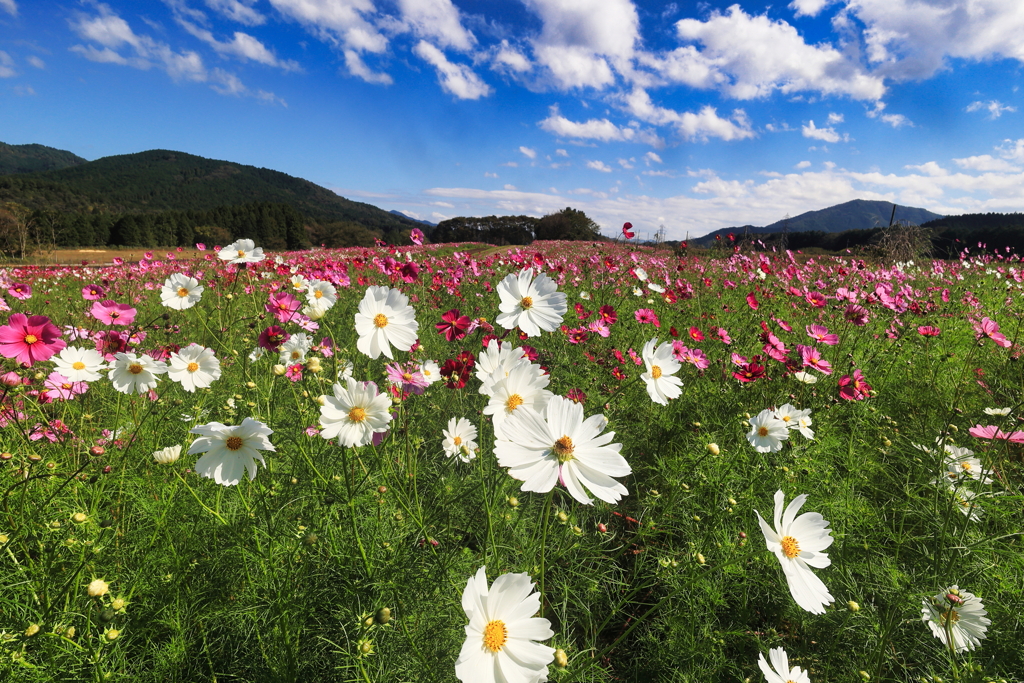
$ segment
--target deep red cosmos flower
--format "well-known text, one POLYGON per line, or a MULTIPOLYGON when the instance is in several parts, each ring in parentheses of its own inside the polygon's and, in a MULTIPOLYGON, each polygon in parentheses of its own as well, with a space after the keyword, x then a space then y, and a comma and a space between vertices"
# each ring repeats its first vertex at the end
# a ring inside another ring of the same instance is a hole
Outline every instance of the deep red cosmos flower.
POLYGON ((438 332, 450 342, 461 339, 465 337, 472 321, 469 316, 461 315, 459 309, 452 309, 442 314, 442 322, 435 325, 438 332))
POLYGON ((631 230, 633 226, 630 222, 625 222, 622 228, 622 234, 625 239, 632 239, 635 235, 631 230))

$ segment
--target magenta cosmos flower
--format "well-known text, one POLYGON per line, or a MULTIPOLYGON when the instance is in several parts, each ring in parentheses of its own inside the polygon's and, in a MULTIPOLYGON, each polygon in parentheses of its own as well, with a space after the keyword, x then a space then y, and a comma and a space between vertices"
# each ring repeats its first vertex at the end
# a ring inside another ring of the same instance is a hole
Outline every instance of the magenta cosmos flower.
POLYGON ((47 360, 66 347, 66 342, 60 338, 61 334, 59 328, 52 324, 48 317, 39 315, 28 317, 21 313, 11 315, 6 325, 0 327, 0 354, 7 358, 12 358, 19 362, 30 366, 36 362, 47 360))
POLYGON ((8 294, 13 297, 20 300, 26 300, 32 297, 32 287, 25 283, 12 283, 8 289, 8 294))
POLYGON ((132 324, 138 310, 126 304, 119 304, 112 300, 96 301, 90 309, 90 313, 98 320, 107 325, 114 325, 127 326, 132 324))
POLYGON ((105 296, 106 292, 105 288, 97 284, 91 284, 81 289, 82 295, 85 300, 96 301, 101 299, 105 296))
POLYGON ((976 333, 976 339, 981 340, 986 337, 990 339, 998 345, 1005 348, 1011 346, 1011 342, 1000 331, 999 325, 988 317, 984 317, 980 322, 974 324, 974 329, 976 333))

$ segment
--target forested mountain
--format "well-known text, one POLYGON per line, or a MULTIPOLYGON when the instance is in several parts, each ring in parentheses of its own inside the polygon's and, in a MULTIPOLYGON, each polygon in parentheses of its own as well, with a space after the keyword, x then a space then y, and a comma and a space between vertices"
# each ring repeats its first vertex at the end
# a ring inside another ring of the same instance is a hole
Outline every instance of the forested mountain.
POLYGON ((19 174, 61 169, 88 163, 86 160, 68 151, 53 148, 38 144, 12 145, 0 142, 0 175, 19 174))

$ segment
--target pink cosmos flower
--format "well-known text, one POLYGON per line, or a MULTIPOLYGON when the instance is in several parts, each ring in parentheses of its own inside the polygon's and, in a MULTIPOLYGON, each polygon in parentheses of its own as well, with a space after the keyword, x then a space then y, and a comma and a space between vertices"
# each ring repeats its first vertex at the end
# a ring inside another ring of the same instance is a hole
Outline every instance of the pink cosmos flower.
POLYGON ((112 260, 112 264, 115 266, 119 266, 123 265, 124 261, 123 258, 119 257, 113 257, 112 260))
POLYGON ((1007 433, 1002 431, 993 425, 983 427, 979 424, 969 429, 969 434, 977 438, 1006 440, 1012 443, 1024 443, 1024 431, 1015 431, 1011 433, 1007 433))
POLYGON ((692 339, 697 342, 703 341, 705 338, 704 334, 699 329, 695 327, 691 327, 689 330, 689 334, 692 339))
POLYGON ((721 342, 727 345, 731 344, 732 340, 727 331, 723 328, 717 328, 714 334, 721 342))
POLYGON ((388 380, 395 386, 418 395, 423 394, 429 383, 425 376, 422 373, 418 364, 414 363, 392 363, 385 366, 388 380))
POLYGON ((6 325, 0 327, 0 355, 30 366, 36 362, 47 360, 66 347, 66 342, 60 338, 61 334, 59 328, 52 324, 48 317, 39 315, 28 317, 23 314, 18 313, 10 316, 6 325))
POLYGON ((91 284, 82 288, 81 292, 84 300, 95 301, 102 299, 105 296, 106 292, 105 288, 97 284, 91 284))
POLYGON ((410 240, 416 245, 422 245, 425 238, 424 232, 418 228, 413 228, 410 233, 410 240))
POLYGON ((610 336, 610 328, 605 320, 601 318, 599 318, 587 324, 587 329, 592 332, 599 334, 601 336, 606 338, 610 336))
POLYGON ((635 313, 635 319, 642 324, 652 324, 656 327, 660 328, 660 322, 655 312, 651 309, 638 309, 635 313))
POLYGON ((576 344, 585 343, 589 338, 586 328, 576 328, 568 331, 567 336, 569 343, 576 344))
POLYGON ((634 233, 631 230, 633 226, 630 222, 624 222, 622 229, 622 234, 625 239, 631 239, 634 237, 634 233))
POLYGON ((32 297, 32 289, 30 285, 23 283, 11 283, 7 291, 10 296, 20 300, 26 300, 32 297))
POLYGON ((287 367, 285 375, 287 379, 293 382, 302 381, 303 373, 302 374, 303 366, 300 362, 287 367))
POLYGON ((282 291, 270 295, 267 304, 265 304, 265 310, 274 315, 279 322, 284 323, 291 321, 294 318, 301 307, 301 302, 296 298, 290 294, 282 291))
POLYGON ((419 266, 415 263, 410 261, 405 263, 396 270, 405 283, 411 283, 416 282, 418 278, 419 266))
POLYGON ((673 354, 676 359, 682 362, 686 362, 691 364, 699 370, 703 370, 708 368, 710 364, 709 360, 702 350, 696 348, 691 349, 684 346, 677 354, 674 345, 673 350, 673 354))
POLYGON ((930 337, 934 337, 939 336, 941 332, 940 328, 932 326, 918 326, 918 333, 923 336, 930 337))
POLYGON ((741 367, 748 364, 749 362, 748 358, 738 354, 734 352, 731 355, 731 362, 735 365, 741 367))
POLYGON ((106 325, 114 325, 127 326, 132 324, 137 313, 136 309, 127 304, 119 304, 112 300, 96 301, 90 309, 91 315, 106 325))
POLYGON ((756 297, 754 292, 752 292, 747 295, 746 300, 748 304, 751 309, 756 310, 759 308, 759 303, 756 297))
POLYGON ((115 359, 116 354, 128 351, 128 340, 123 337, 119 332, 112 331, 102 332, 94 337, 96 350, 105 357, 104 359, 110 361, 115 359))
POLYGON ((805 329, 808 336, 817 341, 829 345, 835 345, 839 343, 839 338, 837 334, 829 333, 828 329, 824 326, 815 324, 816 325, 807 325, 805 329))
POLYGON ((1011 346, 1011 342, 999 331, 999 324, 987 317, 985 317, 979 322, 974 323, 974 329, 976 333, 976 339, 981 340, 984 336, 992 339, 998 346, 1006 348, 1011 346))
POLYGON ((862 306, 855 304, 850 304, 845 308, 844 316, 846 320, 857 326, 863 326, 867 324, 869 317, 869 313, 867 309, 862 306))
POLYGON ((840 397, 846 400, 862 400, 870 396, 871 387, 863 378, 862 371, 856 368, 852 377, 848 375, 842 377, 838 383, 840 397))
POLYGON ((85 382, 73 382, 63 375, 56 371, 52 371, 44 383, 44 388, 53 398, 61 400, 71 400, 77 395, 85 393, 88 389, 88 384, 85 382))
POLYGON ((196 249, 199 251, 205 251, 207 248, 205 244, 203 243, 196 243, 196 249))
POLYGON ((805 299, 812 307, 821 308, 827 304, 827 300, 825 296, 819 292, 811 292, 806 295, 805 299))
POLYGON ((817 348, 798 344, 797 349, 800 354, 802 362, 804 367, 811 367, 827 375, 832 374, 832 367, 830 363, 823 359, 817 348))

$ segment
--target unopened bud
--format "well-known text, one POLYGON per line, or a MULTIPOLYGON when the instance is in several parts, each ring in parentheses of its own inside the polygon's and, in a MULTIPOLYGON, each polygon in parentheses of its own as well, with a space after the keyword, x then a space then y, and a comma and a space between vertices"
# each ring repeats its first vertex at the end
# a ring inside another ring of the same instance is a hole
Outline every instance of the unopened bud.
POLYGON ((568 515, 563 511, 558 511, 556 514, 556 518, 558 522, 563 524, 567 523, 568 519, 568 515))
POLYGON ((554 662, 557 668, 563 669, 567 667, 568 663, 568 658, 566 653, 563 649, 559 648, 554 652, 554 662))
POLYGON ((848 602, 848 606, 851 612, 856 612, 860 610, 860 606, 859 605, 856 601, 851 600, 849 601, 848 602))
POLYGON ((275 364, 272 369, 273 374, 279 376, 283 376, 287 370, 285 366, 280 364, 275 364))
POLYGON ((87 592, 90 597, 100 597, 106 594, 109 590, 109 584, 101 579, 95 579, 87 586, 87 592))
POLYGON ((720 454, 720 450, 719 446, 715 443, 709 443, 706 448, 711 454, 716 456, 720 454))
POLYGON ((118 629, 111 628, 107 630, 104 635, 104 636, 107 641, 114 641, 119 637, 120 633, 118 629))
POLYGON ((89 449, 90 456, 98 457, 104 455, 105 449, 101 446, 94 446, 89 449))
POLYGON ((383 607, 378 609, 374 617, 375 621, 379 624, 383 625, 389 623, 391 619, 391 610, 387 607, 383 607))

